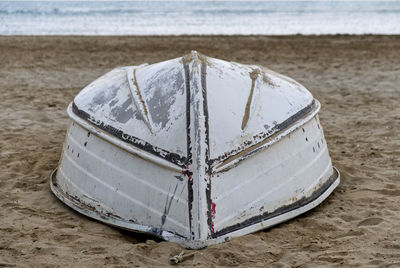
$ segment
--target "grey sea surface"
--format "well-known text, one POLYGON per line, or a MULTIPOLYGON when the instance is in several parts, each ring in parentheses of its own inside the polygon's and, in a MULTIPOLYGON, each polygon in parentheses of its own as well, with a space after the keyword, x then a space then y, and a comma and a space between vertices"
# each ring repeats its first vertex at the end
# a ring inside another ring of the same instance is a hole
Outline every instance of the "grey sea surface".
POLYGON ((246 35, 250 34, 259 35, 326 34, 400 34, 400 1, 93 1, 89 2, 77 1, 0 1, 0 35, 196 35, 246 35))

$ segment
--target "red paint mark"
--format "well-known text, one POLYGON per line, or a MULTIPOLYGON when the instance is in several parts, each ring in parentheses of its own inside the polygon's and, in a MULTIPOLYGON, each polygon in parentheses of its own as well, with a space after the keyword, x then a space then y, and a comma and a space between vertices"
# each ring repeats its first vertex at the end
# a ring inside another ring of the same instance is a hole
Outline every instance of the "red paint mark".
POLYGON ((216 210, 216 205, 211 199, 211 216, 213 220, 215 218, 216 210))
MULTIPOLYGON (((216 212, 216 205, 211 199, 211 219, 215 219, 213 218, 215 218, 216 212)), ((214 234, 214 222, 213 224, 212 220, 211 221, 211 230, 214 234)))

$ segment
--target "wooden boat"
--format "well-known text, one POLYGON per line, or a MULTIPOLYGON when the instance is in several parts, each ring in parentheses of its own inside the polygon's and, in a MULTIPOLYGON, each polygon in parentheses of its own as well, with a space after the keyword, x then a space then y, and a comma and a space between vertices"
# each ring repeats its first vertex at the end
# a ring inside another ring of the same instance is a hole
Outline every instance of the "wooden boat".
POLYGON ((58 168, 51 176, 50 184, 53 192, 61 201, 77 211, 102 222, 130 230, 152 234, 167 240, 176 242, 188 248, 200 248, 263 229, 292 218, 313 208, 326 199, 339 183, 339 174, 332 164, 318 115, 320 104, 307 89, 292 79, 262 67, 235 63, 207 57, 194 51, 183 57, 149 65, 116 68, 85 87, 68 107, 68 113, 71 119, 58 168))

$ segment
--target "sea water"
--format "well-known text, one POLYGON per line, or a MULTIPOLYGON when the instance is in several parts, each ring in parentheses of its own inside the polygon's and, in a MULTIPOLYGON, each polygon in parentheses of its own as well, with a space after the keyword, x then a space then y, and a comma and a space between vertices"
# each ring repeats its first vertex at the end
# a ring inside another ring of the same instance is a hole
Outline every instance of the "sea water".
POLYGON ((400 34, 400 1, 95 1, 91 2, 59 1, 47 2, 0 1, 0 35, 194 35, 217 34, 232 35, 236 34, 243 35, 253 34, 272 35, 303 34, 400 34))

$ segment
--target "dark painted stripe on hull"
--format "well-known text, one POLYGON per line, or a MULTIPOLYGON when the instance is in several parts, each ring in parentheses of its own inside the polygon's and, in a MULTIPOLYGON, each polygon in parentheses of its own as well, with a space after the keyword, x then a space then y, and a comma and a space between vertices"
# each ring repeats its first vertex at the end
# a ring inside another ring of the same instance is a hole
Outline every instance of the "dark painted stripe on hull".
POLYGON ((182 168, 185 169, 188 163, 188 159, 177 154, 166 151, 160 148, 154 146, 136 137, 123 132, 123 131, 116 128, 98 120, 94 119, 91 115, 84 111, 78 108, 74 102, 72 105, 72 111, 78 116, 93 125, 119 139, 140 149, 154 155, 164 159, 172 163, 177 165, 182 168))

